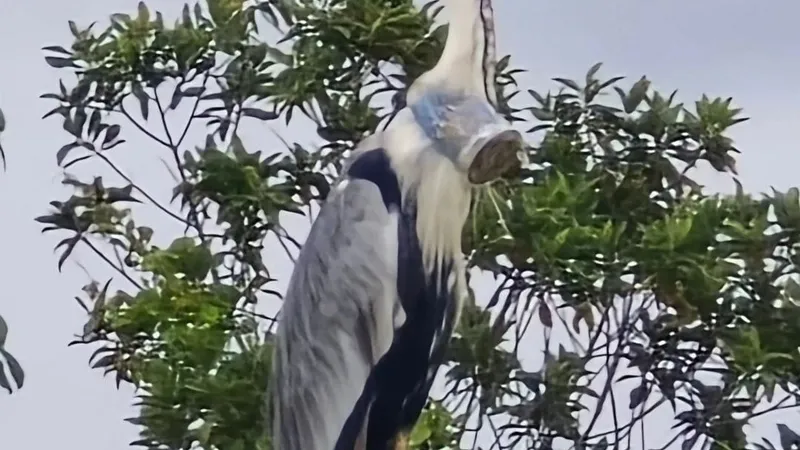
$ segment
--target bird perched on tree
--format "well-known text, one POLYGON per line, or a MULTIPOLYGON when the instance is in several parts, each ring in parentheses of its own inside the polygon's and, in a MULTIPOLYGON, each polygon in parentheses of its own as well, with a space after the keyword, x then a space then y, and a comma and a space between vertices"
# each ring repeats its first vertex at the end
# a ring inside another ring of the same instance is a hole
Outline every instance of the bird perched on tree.
POLYGON ((386 450, 404 447, 401 441, 420 416, 466 295, 465 264, 461 249, 461 233, 469 211, 472 187, 497 179, 520 165, 523 143, 521 135, 498 113, 495 85, 495 49, 491 0, 446 0, 449 17, 448 38, 438 63, 409 86, 406 105, 385 129, 365 139, 357 147, 314 222, 298 258, 286 295, 276 339, 273 386, 273 437, 276 450, 386 450))

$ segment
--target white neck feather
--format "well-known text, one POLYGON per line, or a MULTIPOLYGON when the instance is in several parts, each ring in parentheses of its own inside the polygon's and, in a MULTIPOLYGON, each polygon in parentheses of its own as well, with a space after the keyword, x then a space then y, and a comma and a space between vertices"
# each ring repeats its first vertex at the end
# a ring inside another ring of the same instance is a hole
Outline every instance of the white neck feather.
MULTIPOLYGON (((416 199, 417 220, 416 229, 422 248, 424 265, 428 271, 439 265, 446 259, 460 262, 463 258, 461 243, 462 230, 468 216, 471 198, 471 186, 465 175, 456 168, 453 162, 440 153, 427 148, 432 143, 417 126, 403 126, 399 124, 385 135, 385 148, 394 150, 390 156, 395 170, 398 175, 403 199, 412 198, 416 199), (416 146, 408 145, 416 142, 416 146)), ((410 115, 410 111, 406 110, 402 113, 410 115)))

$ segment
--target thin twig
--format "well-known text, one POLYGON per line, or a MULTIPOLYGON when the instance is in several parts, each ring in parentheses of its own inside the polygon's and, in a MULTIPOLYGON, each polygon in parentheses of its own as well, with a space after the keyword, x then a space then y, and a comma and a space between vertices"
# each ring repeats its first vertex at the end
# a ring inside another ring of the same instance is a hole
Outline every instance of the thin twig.
MULTIPOLYGON (((198 95, 194 103, 191 113, 177 142, 175 147, 180 147, 187 134, 199 106, 200 102, 202 98, 202 95, 198 95)), ((201 87, 204 88, 206 87, 210 75, 211 74, 207 72, 203 80, 201 87)))
POLYGON ((132 187, 140 193, 155 206, 171 217, 183 223, 188 225, 188 222, 183 218, 179 216, 161 204, 140 187, 129 177, 123 172, 107 157, 99 151, 95 150, 94 153, 103 160, 122 178, 127 182, 131 184, 132 187))
POLYGON ((173 140, 166 121, 166 111, 163 107, 161 103, 159 94, 156 88, 154 88, 154 98, 159 111, 160 120, 169 144, 169 147, 174 150, 176 146, 173 140))
POLYGON ((144 289, 142 285, 136 281, 126 272, 120 267, 115 264, 102 252, 96 247, 86 238, 82 236, 81 240, 96 254, 130 282, 140 290, 144 289))
MULTIPOLYGON (((591 431, 595 425, 601 414, 603 406, 607 397, 612 393, 614 384, 614 375, 616 374, 621 358, 618 356, 608 363, 605 366, 608 377, 598 400, 598 406, 584 434, 582 441, 586 442, 586 437, 591 431)), ((630 314, 630 305, 632 302, 630 297, 625 297, 625 313, 630 314)), ((627 326, 627 318, 623 316, 623 322, 617 324, 619 330, 627 326)), ((616 417, 614 417, 616 434, 618 437, 619 429, 616 417)), ((625 346, 621 336, 618 346, 618 350, 625 346)), ((616 310, 616 307, 612 304, 609 309, 616 310)))
POLYGON ((276 232, 276 236, 280 245, 281 245, 287 255, 293 264, 296 263, 296 259, 291 253, 288 247, 285 243, 282 236, 276 232))
MULTIPOLYGON (((121 103, 119 112, 120 112, 138 129, 143 133, 160 144, 168 148, 171 148, 170 144, 162 139, 158 137, 151 132, 145 128, 137 121, 127 112, 121 103)), ((113 110, 109 110, 112 112, 117 112, 113 110)))

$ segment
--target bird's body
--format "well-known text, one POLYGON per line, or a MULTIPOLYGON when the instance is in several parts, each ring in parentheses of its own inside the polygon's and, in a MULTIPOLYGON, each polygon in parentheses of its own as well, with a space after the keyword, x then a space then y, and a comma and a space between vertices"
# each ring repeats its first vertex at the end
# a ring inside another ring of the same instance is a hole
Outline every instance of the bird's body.
MULTIPOLYGON (((290 392, 298 402, 279 415, 280 427, 292 427, 295 431, 283 434, 295 442, 280 442, 278 449, 353 449, 350 445, 365 428, 373 433, 371 441, 393 439, 397 425, 416 419, 428 396, 432 358, 440 358, 443 339, 450 336, 464 289, 460 234, 471 201, 466 179, 455 177, 449 161, 430 161, 419 166, 429 169, 424 173, 408 170, 414 179, 400 177, 386 148, 377 146, 359 150, 317 217, 296 264, 310 269, 295 272, 290 284, 278 334, 279 346, 287 350, 280 354, 281 378, 274 381, 283 394, 290 392), (445 195, 420 197, 419 192, 440 192, 445 195), (328 430, 325 417, 339 418, 328 430), (409 411, 399 414, 405 401, 409 411), (293 297, 311 300, 294 303, 293 297), (380 362, 381 371, 371 370, 380 362), (375 425, 363 428, 367 421, 375 425)), ((387 132, 379 142, 393 149, 393 139, 407 140, 409 136, 387 132)), ((412 151, 407 154, 411 166, 415 155, 440 158, 437 154, 412 151)))
MULTIPOLYGON (((438 64, 408 90, 408 107, 400 111, 387 129, 372 135, 359 145, 320 211, 297 260, 287 293, 277 334, 273 386, 274 410, 273 434, 276 450, 386 450, 393 448, 400 434, 409 431, 420 415, 458 317, 466 292, 464 259, 461 250, 461 233, 468 214, 472 186, 498 177, 516 163, 517 152, 521 137, 497 112, 485 84, 475 87, 474 78, 449 84, 438 64)), ((449 39, 440 61, 464 56, 449 39)), ((450 0, 482 7, 489 0, 450 0)))

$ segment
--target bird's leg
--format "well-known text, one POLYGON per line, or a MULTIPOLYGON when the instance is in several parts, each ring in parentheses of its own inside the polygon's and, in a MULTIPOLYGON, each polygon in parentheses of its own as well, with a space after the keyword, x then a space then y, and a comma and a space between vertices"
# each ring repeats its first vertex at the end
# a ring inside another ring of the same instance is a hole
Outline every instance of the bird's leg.
POLYGON ((394 444, 392 450, 409 450, 409 433, 402 431, 395 437, 394 444))
POLYGON ((355 443, 354 450, 365 450, 366 448, 366 440, 367 428, 365 425, 357 438, 357 439, 355 443))

